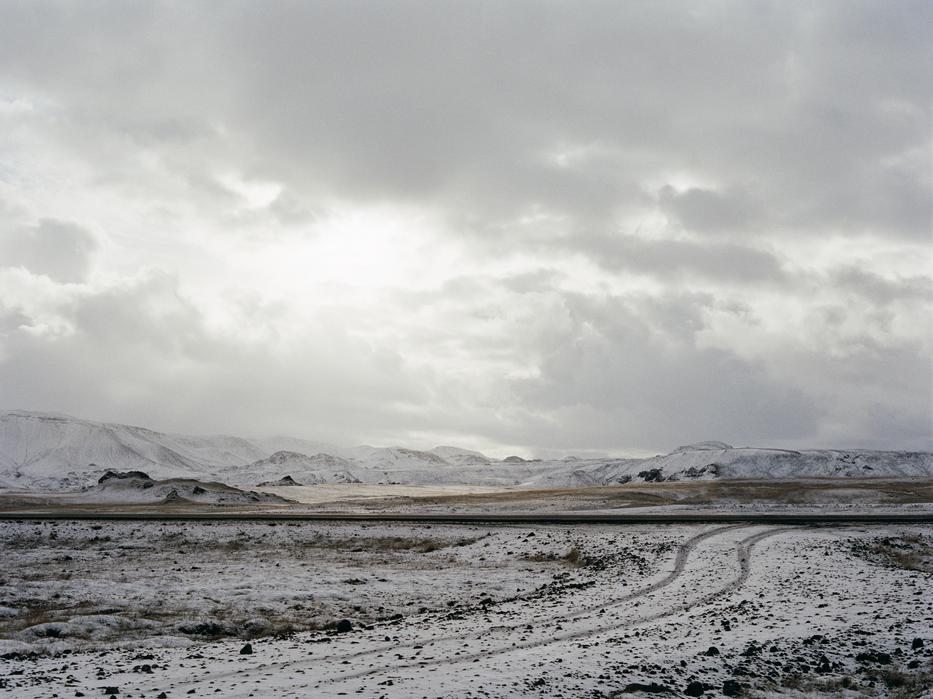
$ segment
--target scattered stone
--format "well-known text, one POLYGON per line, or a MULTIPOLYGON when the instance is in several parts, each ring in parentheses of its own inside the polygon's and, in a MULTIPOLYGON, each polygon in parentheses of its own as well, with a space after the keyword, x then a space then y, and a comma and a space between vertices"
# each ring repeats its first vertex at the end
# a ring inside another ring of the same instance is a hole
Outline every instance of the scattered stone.
POLYGON ((626 685, 622 692, 629 693, 641 692, 655 694, 674 694, 673 690, 665 685, 653 682, 649 684, 645 684, 636 682, 626 685))
POLYGON ((736 680, 730 679, 723 682, 722 693, 725 696, 733 697, 741 695, 742 689, 741 684, 736 680))
POLYGON ((662 469, 658 468, 655 468, 643 471, 638 473, 638 477, 643 479, 646 482, 662 482, 664 478, 662 469))
POLYGON ((239 654, 242 655, 248 655, 253 654, 253 649, 250 643, 247 643, 240 649, 239 654))
POLYGON ((911 646, 912 650, 921 650, 924 646, 924 640, 918 637, 913 639, 911 646))
POLYGON ((721 655, 719 649, 715 646, 711 646, 702 654, 709 657, 721 655))
POLYGON ((697 681, 690 681, 685 690, 685 695, 692 697, 700 697, 707 691, 708 687, 704 683, 697 681))
POLYGON ((891 656, 887 653, 879 651, 871 650, 856 655, 856 661, 863 663, 869 662, 884 665, 889 665, 892 661, 891 656))
POLYGON ((831 672, 831 667, 830 663, 828 659, 825 655, 821 655, 819 659, 818 665, 816 669, 817 673, 822 674, 826 674, 831 672))
POLYGON ((351 631, 353 627, 352 623, 346 619, 341 619, 336 625, 336 629, 338 633, 346 633, 351 631))
POLYGON ((132 471, 122 472, 109 470, 98 479, 98 484, 101 484, 109 480, 118 479, 137 479, 145 481, 149 481, 153 480, 149 475, 141 471, 132 471))

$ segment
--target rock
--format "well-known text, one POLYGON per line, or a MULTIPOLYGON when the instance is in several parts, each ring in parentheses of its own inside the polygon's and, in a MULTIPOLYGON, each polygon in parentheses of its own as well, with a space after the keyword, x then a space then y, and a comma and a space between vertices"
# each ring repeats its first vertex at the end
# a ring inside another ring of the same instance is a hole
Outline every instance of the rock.
POLYGON ((225 627, 212 621, 193 624, 183 624, 179 625, 178 630, 185 634, 212 637, 216 637, 228 634, 228 631, 225 627))
POLYGON ((913 639, 911 646, 912 650, 921 650, 924 646, 924 640, 918 637, 913 639))
POLYGON ((250 643, 247 643, 240 649, 239 654, 242 655, 248 655, 253 654, 253 649, 250 643))
POLYGON ((636 682, 627 685, 623 690, 624 693, 630 693, 641 692, 655 694, 674 694, 673 690, 664 685, 653 682, 649 684, 645 684, 636 682))
POLYGON ((341 619, 336 625, 336 629, 338 633, 346 633, 351 631, 353 627, 352 623, 346 619, 341 619))
POLYGON ((167 695, 163 690, 157 697, 157 699, 167 699, 167 695))
POLYGON ((870 662, 882 665, 887 665, 891 664, 891 657, 888 653, 872 650, 867 652, 856 654, 856 661, 863 663, 870 662))
POLYGON ((525 463, 526 461, 524 458, 514 455, 506 457, 503 461, 505 463, 525 463))
POLYGON ((119 687, 103 687, 102 690, 104 694, 110 695, 114 695, 119 694, 119 687))
POLYGON ((638 477, 642 478, 646 482, 662 482, 664 479, 662 469, 655 468, 647 470, 638 473, 638 477))
POLYGON ((697 681, 690 681, 685 690, 685 695, 692 697, 698 697, 703 695, 707 691, 708 687, 704 683, 697 681))
POLYGON ((289 475, 286 475, 277 481, 266 481, 259 484, 260 487, 291 487, 303 485, 296 481, 289 475))
POLYGON ((725 696, 734 697, 740 695, 742 691, 742 688, 738 680, 730 679, 723 682, 722 693, 725 696))
POLYGON ((122 472, 109 470, 98 479, 98 484, 101 484, 109 480, 116 479, 137 479, 147 481, 151 481, 152 479, 149 475, 141 471, 134 471, 122 472))
POLYGON ((826 674, 831 672, 831 668, 830 663, 828 659, 825 655, 821 655, 819 659, 818 665, 816 669, 817 673, 822 674, 826 674))
POLYGON ((712 646, 702 654, 709 657, 717 656, 721 654, 718 648, 714 646, 712 646))

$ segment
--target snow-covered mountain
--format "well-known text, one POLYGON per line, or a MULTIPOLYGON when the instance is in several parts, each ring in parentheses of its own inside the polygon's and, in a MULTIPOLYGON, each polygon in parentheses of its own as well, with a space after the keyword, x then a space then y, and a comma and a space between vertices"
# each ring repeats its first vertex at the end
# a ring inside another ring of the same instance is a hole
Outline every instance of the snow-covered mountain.
POLYGON ((142 470, 156 478, 193 478, 216 480, 238 486, 251 486, 289 476, 301 484, 366 482, 370 483, 511 485, 557 487, 682 480, 835 477, 933 477, 933 454, 926 452, 888 452, 857 450, 818 450, 800 451, 736 447, 720 442, 703 442, 680 447, 668 454, 641 459, 494 460, 478 452, 443 445, 427 451, 395 447, 338 447, 325 443, 292 438, 250 439, 228 436, 190 436, 166 434, 134 426, 88 421, 57 414, 14 411, 0 413, 0 489, 73 490, 92 484, 106 471, 142 470))
POLYGON ((254 485, 272 478, 277 480, 288 476, 302 485, 311 485, 329 483, 350 483, 358 481, 349 470, 357 465, 343 458, 324 453, 318 453, 311 456, 293 451, 278 451, 267 457, 242 466, 235 465, 227 467, 217 472, 217 477, 224 482, 236 485, 254 485))

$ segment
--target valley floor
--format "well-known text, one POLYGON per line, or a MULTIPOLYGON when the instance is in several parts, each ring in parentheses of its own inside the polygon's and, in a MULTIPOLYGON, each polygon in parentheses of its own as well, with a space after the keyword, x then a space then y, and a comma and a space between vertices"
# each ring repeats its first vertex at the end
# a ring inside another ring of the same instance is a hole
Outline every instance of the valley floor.
POLYGON ((637 696, 637 691, 669 692, 668 696, 933 696, 933 525, 804 526, 730 525, 490 526, 335 523, 24 522, 0 522, 0 692, 15 697, 88 696, 164 696, 567 697, 637 696))

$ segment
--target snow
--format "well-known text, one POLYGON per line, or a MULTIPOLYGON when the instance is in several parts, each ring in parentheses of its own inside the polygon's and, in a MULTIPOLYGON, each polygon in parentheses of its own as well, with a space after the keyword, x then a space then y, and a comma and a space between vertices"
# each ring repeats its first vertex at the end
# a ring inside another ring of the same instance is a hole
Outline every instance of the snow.
POLYGON ((0 651, 8 652, 3 689, 18 697, 100 693, 99 686, 119 687, 120 695, 167 695, 274 696, 453 697, 610 696, 635 683, 664 685, 680 696, 691 681, 702 681, 718 697, 725 682, 738 682, 749 697, 888 696, 888 682, 899 682, 903 696, 929 697, 933 672, 933 599, 928 595, 931 573, 898 567, 874 556, 878 542, 933 542, 930 526, 780 527, 762 525, 696 526, 439 526, 223 523, 205 524, 108 523, 106 531, 89 523, 8 523, 0 524, 3 557, 13 563, 0 593, 0 605, 15 612, 0 619, 0 651), (353 625, 347 634, 324 628, 344 617, 353 625), (48 599, 42 620, 27 606, 48 599), (278 638, 273 633, 288 624, 298 632, 278 638), (223 640, 204 643, 206 629, 223 640), (254 653, 239 654, 248 638, 254 653), (65 574, 60 560, 72 556, 65 574))
POLYGON ((289 475, 302 484, 361 482, 366 484, 523 486, 528 487, 560 487, 601 485, 640 481, 778 478, 933 477, 933 454, 925 452, 886 452, 859 450, 788 450, 742 447, 736 448, 721 442, 703 442, 676 448, 672 453, 644 459, 605 458, 532 461, 495 461, 478 452, 444 445, 427 451, 404 448, 364 446, 349 448, 285 437, 259 440, 228 436, 199 437, 161 433, 139 427, 82 420, 59 415, 14 411, 0 414, 0 487, 11 489, 73 490, 94 482, 105 470, 142 470, 157 478, 182 478, 215 479, 237 486, 253 486, 289 475))

